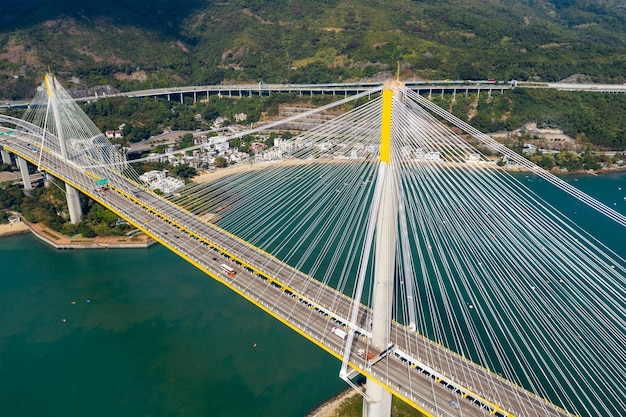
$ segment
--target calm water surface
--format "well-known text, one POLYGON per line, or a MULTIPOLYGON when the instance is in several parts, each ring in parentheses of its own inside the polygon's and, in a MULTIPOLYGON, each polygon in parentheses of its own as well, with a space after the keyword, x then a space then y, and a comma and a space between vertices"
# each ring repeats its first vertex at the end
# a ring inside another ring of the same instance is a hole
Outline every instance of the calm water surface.
MULTIPOLYGON (((337 377, 340 362, 159 245, 145 250, 88 250, 56 251, 28 235, 0 239, 0 416, 301 416, 347 386, 337 377)), ((595 230, 598 237, 624 256, 626 231, 553 192, 539 179, 522 176, 529 186, 561 207, 563 212, 595 230)), ((568 181, 620 212, 626 213, 626 173, 596 177, 568 177, 568 181)))
POLYGON ((57 251, 46 246, 29 234, 0 240, 0 416, 301 416, 346 386, 337 376, 341 364, 332 357, 159 245, 146 250, 89 250, 57 251))

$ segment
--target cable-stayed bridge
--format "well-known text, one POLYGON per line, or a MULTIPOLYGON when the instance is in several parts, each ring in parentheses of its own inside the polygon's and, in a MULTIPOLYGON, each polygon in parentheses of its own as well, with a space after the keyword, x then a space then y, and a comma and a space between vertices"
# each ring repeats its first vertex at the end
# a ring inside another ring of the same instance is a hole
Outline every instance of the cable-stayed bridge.
MULTIPOLYGON (((193 185, 167 199, 153 194, 53 78, 49 77, 21 121, 0 116, 9 131, 0 137, 3 148, 66 182, 71 216, 80 218, 71 189, 85 193, 123 217, 190 262, 343 361, 341 375, 348 380, 355 371, 367 376, 366 412, 379 416, 390 391, 429 415, 458 416, 597 416, 626 414, 624 379, 626 350, 624 260, 580 228, 506 172, 486 162, 486 152, 499 152, 555 186, 555 192, 573 196, 614 220, 622 234, 626 218, 520 157, 396 82, 324 107, 346 110, 331 121, 265 151, 276 160, 241 163, 219 172, 207 184, 193 185), (367 96, 376 97, 357 107, 350 104, 367 96)), ((279 128, 281 122, 272 123, 254 131, 279 128)))

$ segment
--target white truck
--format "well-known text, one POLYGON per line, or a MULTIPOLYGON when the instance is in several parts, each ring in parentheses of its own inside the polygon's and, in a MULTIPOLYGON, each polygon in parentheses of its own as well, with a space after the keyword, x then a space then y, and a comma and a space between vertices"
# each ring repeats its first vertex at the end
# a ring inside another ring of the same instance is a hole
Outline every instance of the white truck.
POLYGON ((331 329, 331 333, 335 333, 334 334, 342 339, 345 339, 347 335, 347 331, 346 333, 344 330, 334 327, 331 329))

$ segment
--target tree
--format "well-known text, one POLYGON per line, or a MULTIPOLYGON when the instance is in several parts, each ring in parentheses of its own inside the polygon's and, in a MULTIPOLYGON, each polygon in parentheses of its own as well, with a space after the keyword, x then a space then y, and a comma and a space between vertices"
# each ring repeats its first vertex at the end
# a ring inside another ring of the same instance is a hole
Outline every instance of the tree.
POLYGON ((221 157, 216 157, 214 161, 214 166, 217 168, 222 168, 227 166, 227 162, 226 158, 219 156, 221 157))
POLYGON ((551 154, 543 154, 540 160, 538 165, 543 168, 547 170, 550 170, 556 166, 554 165, 556 165, 554 156, 551 154))
POLYGON ((189 133, 185 133, 181 138, 181 140, 179 143, 179 148, 184 149, 190 147, 194 145, 194 141, 193 134, 189 133))
POLYGON ((86 217, 89 221, 95 225, 104 224, 110 227, 114 226, 115 222, 118 220, 118 216, 107 209, 98 203, 94 203, 91 207, 86 217))
POLYGON ((599 163, 598 158, 596 154, 592 152, 587 152, 582 155, 582 159, 583 167, 586 169, 597 170, 601 168, 601 164, 599 163))
POLYGON ((21 208, 22 202, 25 197, 23 192, 21 188, 17 185, 13 185, 2 188, 0 185, 0 209, 19 211, 21 208))
POLYGON ((196 169, 188 164, 181 164, 176 166, 170 171, 173 175, 183 179, 186 179, 194 177, 197 173, 196 169))
POLYGON ((86 223, 82 222, 78 225, 78 231, 83 237, 87 238, 91 238, 96 236, 96 235, 95 231, 86 223))

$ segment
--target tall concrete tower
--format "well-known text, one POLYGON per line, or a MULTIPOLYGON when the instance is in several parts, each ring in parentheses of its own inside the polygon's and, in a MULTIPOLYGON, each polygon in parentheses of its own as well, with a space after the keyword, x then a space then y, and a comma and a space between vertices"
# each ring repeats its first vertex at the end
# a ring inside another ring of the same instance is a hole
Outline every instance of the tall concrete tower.
MULTIPOLYGON (((47 74, 45 77, 45 83, 56 130, 56 134, 59 140, 60 147, 62 156, 65 161, 69 163, 66 139, 64 133, 62 119, 57 91, 57 79, 51 74, 47 74)), ((66 183, 65 185, 66 191, 66 196, 70 217, 70 222, 76 224, 80 222, 82 215, 78 191, 70 185, 66 183)))
MULTIPOLYGON (((396 243, 398 215, 398 190, 395 166, 392 156, 392 112, 394 97, 397 101, 400 94, 398 81, 390 81, 383 91, 382 106, 379 181, 382 181, 382 190, 376 226, 373 297, 372 306, 372 344, 380 349, 385 348, 389 345, 392 319, 392 306, 396 252, 396 243)), ((374 381, 369 379, 366 383, 366 393, 368 398, 364 398, 363 417, 390 417, 392 394, 374 381)))

